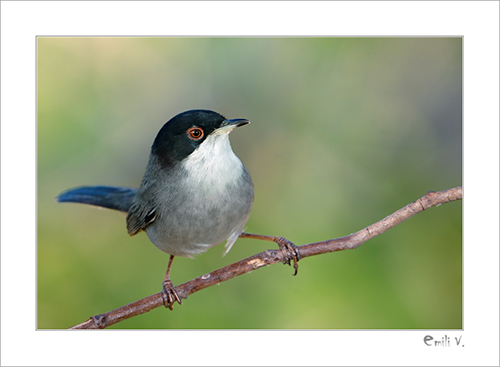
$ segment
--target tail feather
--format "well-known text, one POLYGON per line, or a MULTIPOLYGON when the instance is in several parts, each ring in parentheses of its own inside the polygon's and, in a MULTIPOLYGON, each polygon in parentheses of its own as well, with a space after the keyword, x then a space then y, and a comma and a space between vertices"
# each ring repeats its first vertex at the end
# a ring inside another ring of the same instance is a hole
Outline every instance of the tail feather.
POLYGON ((67 190, 56 197, 59 202, 69 202, 80 203, 117 210, 127 213, 138 190, 133 188, 101 186, 85 186, 67 190))

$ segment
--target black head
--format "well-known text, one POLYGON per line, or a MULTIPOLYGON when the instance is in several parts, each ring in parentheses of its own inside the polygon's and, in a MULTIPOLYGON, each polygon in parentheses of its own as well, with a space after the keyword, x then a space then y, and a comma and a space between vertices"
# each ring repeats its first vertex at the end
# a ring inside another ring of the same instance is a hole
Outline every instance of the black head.
POLYGON ((220 128, 229 125, 241 126, 250 122, 244 119, 228 120, 223 116, 215 112, 208 110, 190 110, 177 115, 163 125, 156 137, 152 146, 151 153, 157 156, 166 165, 171 165, 182 160, 191 154, 198 146, 202 144, 211 133, 220 128))

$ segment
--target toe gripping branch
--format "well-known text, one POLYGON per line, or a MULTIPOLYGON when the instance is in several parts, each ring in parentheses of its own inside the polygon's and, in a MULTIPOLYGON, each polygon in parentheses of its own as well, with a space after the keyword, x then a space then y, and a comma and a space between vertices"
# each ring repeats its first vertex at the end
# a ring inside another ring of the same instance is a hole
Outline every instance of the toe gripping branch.
POLYGON ((170 255, 170 257, 167 269, 162 285, 162 294, 163 302, 166 308, 173 310, 173 306, 176 300, 180 304, 182 304, 181 300, 170 279, 170 272, 174 256, 175 255, 170 255))
POLYGON ((164 306, 169 309, 173 311, 173 306, 176 301, 180 304, 182 304, 181 300, 171 281, 169 280, 164 280, 163 284, 162 299, 163 297, 164 306))
POLYGON ((298 269, 298 262, 300 258, 299 252, 296 246, 290 241, 283 237, 270 236, 255 234, 247 233, 243 233, 239 236, 242 238, 249 238, 270 241, 277 243, 280 249, 284 256, 283 260, 283 264, 291 265, 292 260, 295 271, 293 275, 297 275, 298 269))
POLYGON ((294 272, 293 276, 296 276, 298 272, 298 268, 299 254, 297 247, 293 243, 286 239, 282 237, 276 237, 275 241, 278 245, 284 256, 283 263, 291 266, 291 261, 293 261, 294 272))

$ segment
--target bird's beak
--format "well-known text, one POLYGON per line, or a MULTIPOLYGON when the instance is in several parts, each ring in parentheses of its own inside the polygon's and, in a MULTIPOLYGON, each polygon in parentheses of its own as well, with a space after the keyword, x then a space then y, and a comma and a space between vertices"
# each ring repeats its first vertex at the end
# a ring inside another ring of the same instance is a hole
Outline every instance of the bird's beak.
POLYGON ((219 132, 223 132, 230 131, 237 127, 243 126, 250 123, 250 121, 246 119, 228 119, 223 121, 221 125, 216 131, 219 132))

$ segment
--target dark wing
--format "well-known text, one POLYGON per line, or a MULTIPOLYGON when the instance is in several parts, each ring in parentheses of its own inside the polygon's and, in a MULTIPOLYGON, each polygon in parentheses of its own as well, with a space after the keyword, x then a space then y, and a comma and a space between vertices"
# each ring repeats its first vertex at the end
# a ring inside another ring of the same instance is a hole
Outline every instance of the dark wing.
POLYGON ((126 218, 128 233, 132 236, 145 229, 149 225, 156 219, 157 211, 156 207, 146 205, 142 205, 134 203, 130 208, 126 218))

